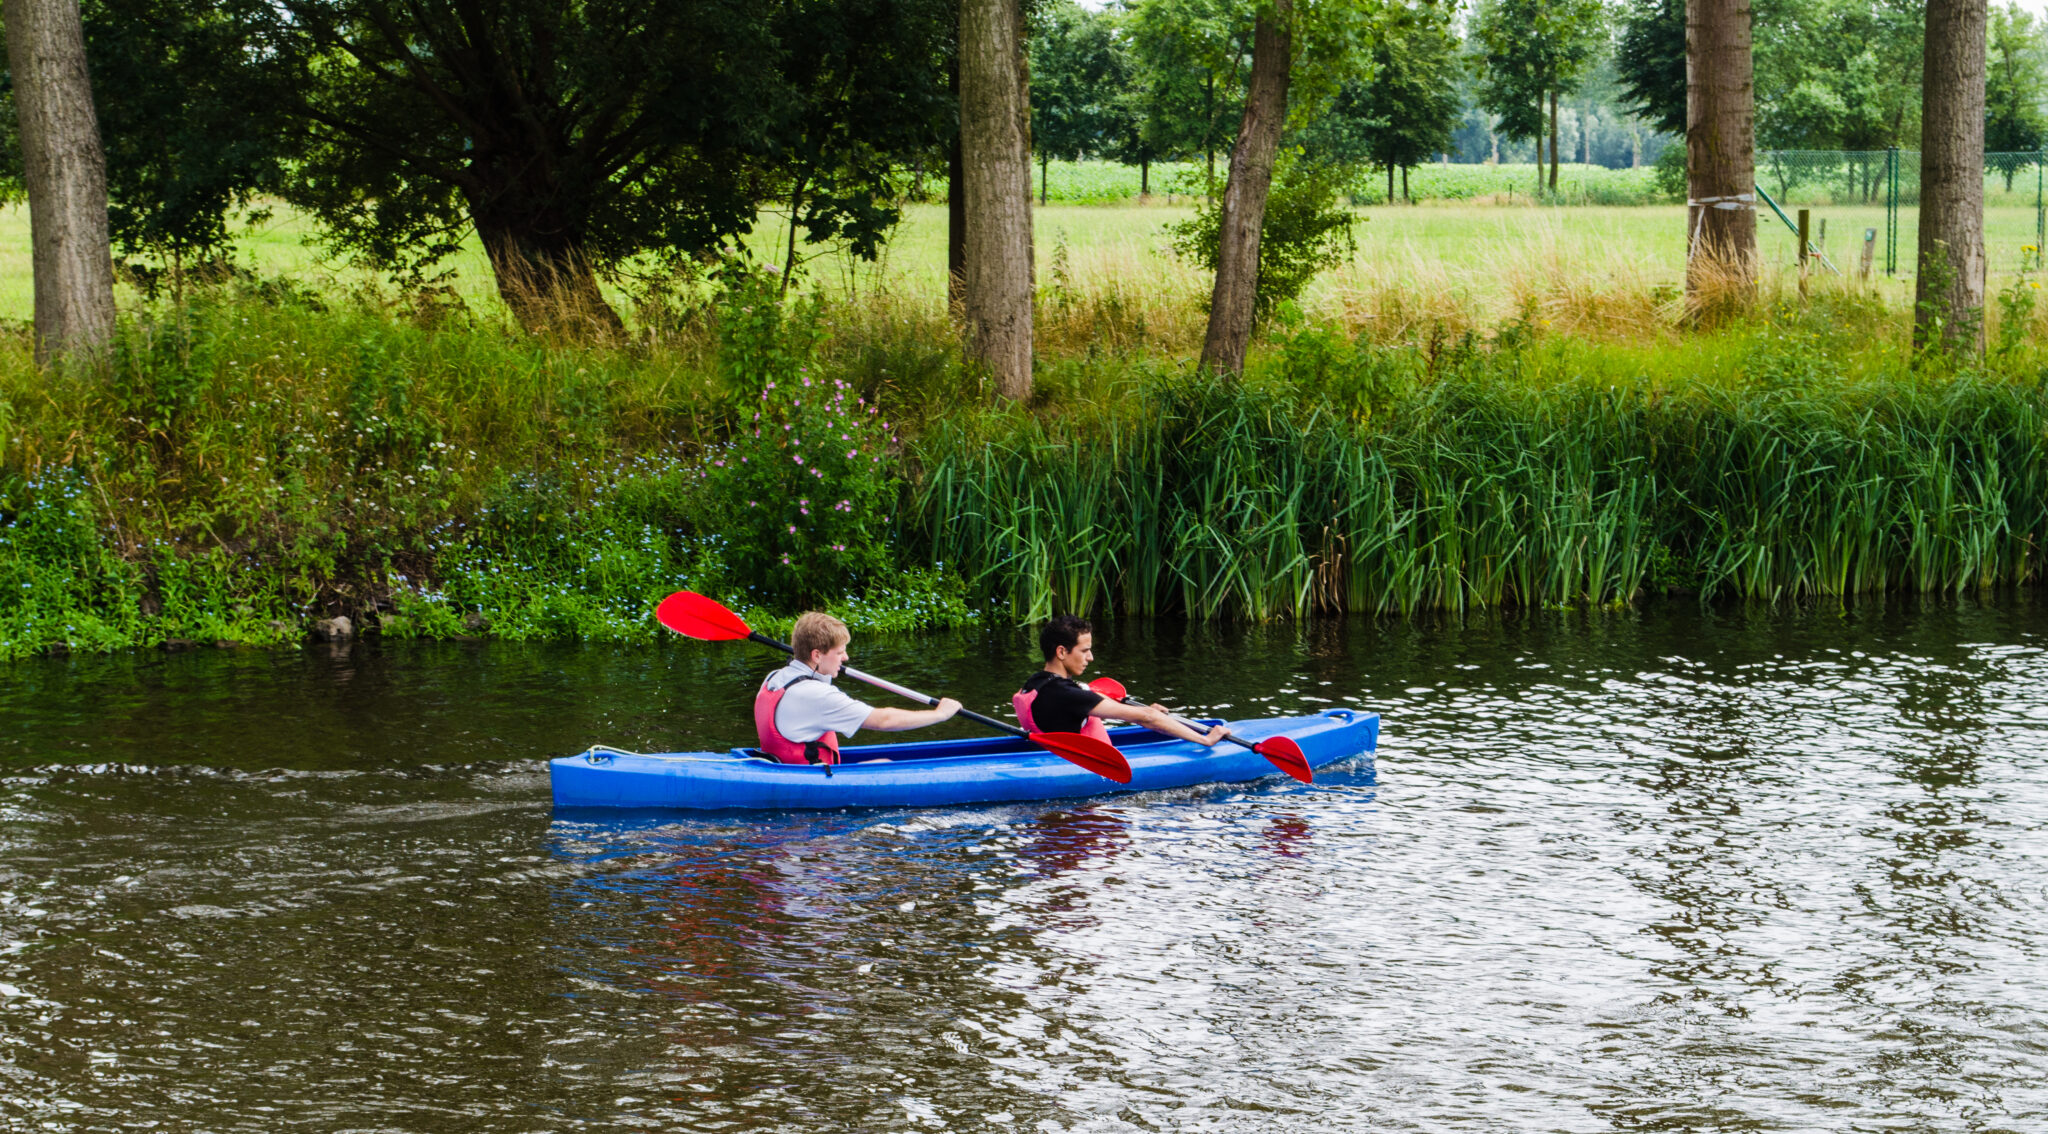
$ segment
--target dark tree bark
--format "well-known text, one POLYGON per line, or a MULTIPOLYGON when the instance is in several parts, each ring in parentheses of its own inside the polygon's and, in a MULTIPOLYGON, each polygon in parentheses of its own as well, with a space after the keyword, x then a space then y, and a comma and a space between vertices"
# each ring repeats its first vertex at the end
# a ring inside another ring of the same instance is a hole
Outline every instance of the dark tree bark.
MULTIPOLYGON (((948 150, 948 227, 947 238, 948 310, 957 314, 962 308, 965 267, 965 191, 961 139, 956 125, 948 150)), ((949 76, 957 105, 959 93, 959 71, 956 63, 949 76)))
POLYGON ((1030 395, 1033 334, 1030 174, 1031 146, 1022 12, 1019 0, 962 0, 959 42, 961 137, 965 211, 963 308, 970 356, 988 367, 1002 396, 1018 401, 1030 395))
POLYGON ((1260 240, 1281 129, 1286 115, 1292 56, 1292 0, 1273 0, 1271 12, 1262 12, 1255 20, 1252 71, 1240 128, 1231 152, 1229 175, 1220 208, 1218 263, 1200 367, 1219 374, 1235 375, 1242 371, 1255 319, 1260 240))
POLYGON ((1918 229, 1915 342, 1922 346, 1939 336, 1948 346, 1982 352, 1987 265, 1983 239, 1983 173, 1987 11, 1986 0, 1927 0, 1925 25, 1921 149, 1921 214, 1918 229))
POLYGON ((92 352, 107 345, 114 326, 113 282, 104 158, 93 101, 77 0, 4 0, 4 18, 31 225, 35 358, 40 365, 60 356, 92 352))
POLYGON ((1550 163, 1549 174, 1549 190, 1553 195, 1558 191, 1559 162, 1559 100, 1557 91, 1552 91, 1549 96, 1550 163))
POLYGON ((1731 290, 1746 295, 1754 283, 1756 254, 1751 0, 1687 0, 1687 126, 1688 224, 1687 298, 1696 312, 1708 301, 1731 290))
POLYGON ((515 186, 491 197, 469 201, 477 234, 492 266, 499 293, 518 322, 528 330, 601 335, 623 333, 624 325, 602 293, 581 233, 553 211, 549 200, 531 192, 531 187, 515 186))

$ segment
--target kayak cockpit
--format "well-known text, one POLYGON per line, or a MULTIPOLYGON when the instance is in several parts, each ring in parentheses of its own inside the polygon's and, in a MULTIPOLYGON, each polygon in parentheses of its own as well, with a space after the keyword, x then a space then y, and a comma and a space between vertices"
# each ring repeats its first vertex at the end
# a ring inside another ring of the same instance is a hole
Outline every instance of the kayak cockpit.
MULTIPOLYGON (((977 737, 956 739, 842 746, 840 764, 847 765, 883 761, 898 763, 1039 753, 1044 750, 1027 739, 1007 737, 977 737)), ((1177 743, 1178 739, 1143 727, 1130 726, 1110 729, 1110 740, 1118 749, 1130 749, 1158 744, 1177 743)), ((734 757, 778 763, 756 747, 738 747, 731 750, 734 757)), ((1220 720, 1203 720, 1204 725, 1220 724, 1220 720)))

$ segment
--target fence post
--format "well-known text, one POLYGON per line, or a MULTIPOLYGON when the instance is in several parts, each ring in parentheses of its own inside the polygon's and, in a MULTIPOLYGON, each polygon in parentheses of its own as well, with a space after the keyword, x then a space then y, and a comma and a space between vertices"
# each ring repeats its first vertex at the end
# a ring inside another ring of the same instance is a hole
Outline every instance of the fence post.
POLYGON ((1864 242, 1861 259, 1859 278, 1868 281, 1873 262, 1877 233, 1877 229, 1873 227, 1866 227, 1864 231, 1864 242))
POLYGON ((1807 295, 1810 236, 1811 210, 1802 208, 1797 211, 1798 263, 1798 284, 1802 299, 1807 295))
POLYGON ((2037 250, 2048 243, 2048 209, 2044 209, 2044 193, 2043 160, 2048 154, 2044 154, 2044 147, 2037 147, 2036 161, 2037 177, 2037 229, 2036 246, 2037 250))
POLYGON ((1899 150, 1896 146, 1886 149, 1886 239, 1885 272, 1888 277, 1896 273, 1896 262, 1898 227, 1898 180, 1899 150))

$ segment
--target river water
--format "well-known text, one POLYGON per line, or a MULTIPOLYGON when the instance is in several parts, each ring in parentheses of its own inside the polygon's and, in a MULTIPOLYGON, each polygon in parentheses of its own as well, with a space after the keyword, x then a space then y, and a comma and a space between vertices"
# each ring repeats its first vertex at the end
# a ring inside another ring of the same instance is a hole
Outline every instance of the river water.
MULTIPOLYGON (((83 657, 0 666, 0 1130, 221 1131, 915 1130, 1038 1131, 1630 1130, 2041 1131, 2048 1113, 2048 602, 2025 594, 1988 603, 1915 602, 1775 613, 1660 606, 1622 614, 1534 614, 1427 624, 1355 622, 1217 630, 1131 622, 1100 627, 1099 665, 1138 692, 1225 717, 1358 704, 1384 714, 1382 749, 1303 786, 1285 782, 1060 803, 912 812, 701 816, 552 814, 543 759, 600 741, 645 751, 742 743, 751 687, 774 660, 740 644, 624 648, 462 643, 83 657)), ((1026 635, 1006 629, 853 643, 856 665, 994 708, 1030 668, 1026 635)))

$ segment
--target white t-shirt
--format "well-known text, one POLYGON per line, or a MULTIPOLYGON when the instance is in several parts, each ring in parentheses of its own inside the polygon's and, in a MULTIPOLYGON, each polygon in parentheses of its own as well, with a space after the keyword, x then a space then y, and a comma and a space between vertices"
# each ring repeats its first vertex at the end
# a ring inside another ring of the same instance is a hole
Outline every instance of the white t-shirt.
POLYGON ((787 665, 769 675, 763 686, 768 691, 788 687, 776 709, 775 725, 780 734, 794 743, 804 744, 817 739, 829 730, 847 738, 853 736, 873 711, 871 706, 854 699, 834 686, 831 678, 821 675, 802 662, 792 659, 787 665), (817 680, 799 680, 807 676, 817 680))

